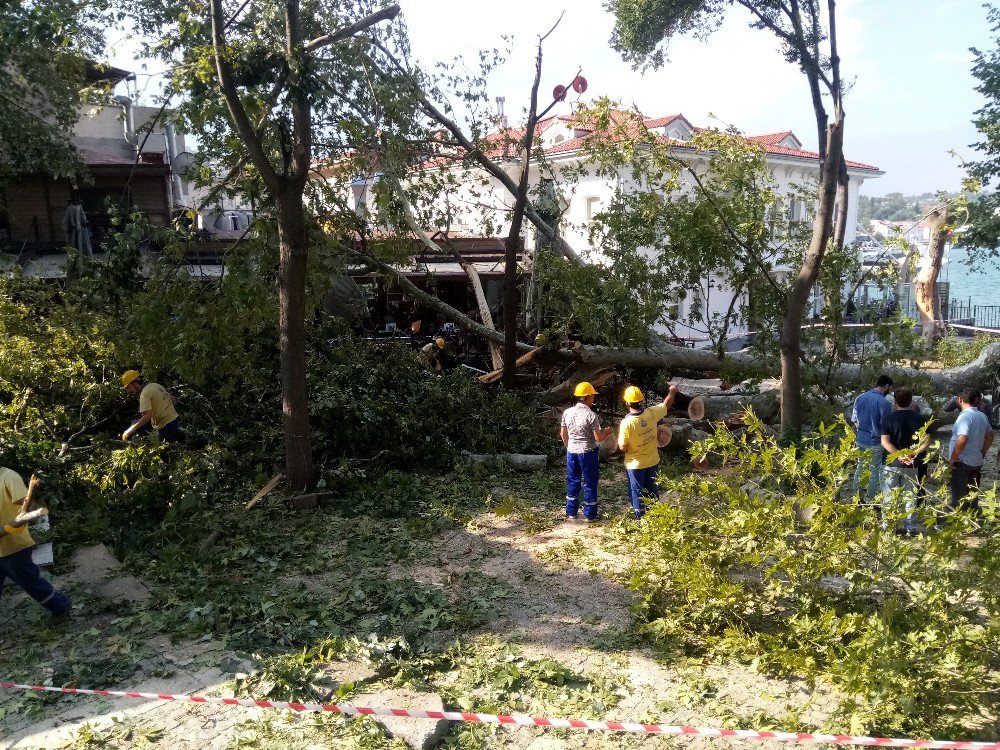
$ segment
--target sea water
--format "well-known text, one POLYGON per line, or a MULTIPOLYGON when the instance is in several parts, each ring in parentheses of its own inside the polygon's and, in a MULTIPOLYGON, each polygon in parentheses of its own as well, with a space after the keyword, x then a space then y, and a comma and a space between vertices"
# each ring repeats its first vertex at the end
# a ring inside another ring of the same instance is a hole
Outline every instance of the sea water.
POLYGON ((1000 305, 1000 258, 987 259, 970 266, 968 262, 968 251, 963 248, 952 247, 949 252, 947 262, 943 265, 940 280, 950 282, 950 299, 965 304, 971 299, 971 304, 981 306, 1000 305))

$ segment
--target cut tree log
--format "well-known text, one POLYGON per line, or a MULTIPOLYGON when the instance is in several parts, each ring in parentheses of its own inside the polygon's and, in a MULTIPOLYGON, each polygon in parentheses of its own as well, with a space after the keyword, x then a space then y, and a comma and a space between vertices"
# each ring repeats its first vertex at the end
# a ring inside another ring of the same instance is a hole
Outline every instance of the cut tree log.
POLYGON ((658 448, 664 448, 670 444, 672 440, 672 430, 670 426, 666 424, 660 424, 657 428, 657 444, 658 448))
POLYGON ((547 456, 543 455, 519 454, 513 454, 509 453, 488 455, 484 454, 474 454, 463 450, 463 456, 470 464, 478 464, 501 463, 515 470, 527 472, 544 471, 547 467, 547 456))
POLYGON ((673 410, 679 411, 685 413, 687 417, 694 421, 698 421, 705 418, 705 403, 702 396, 685 394, 678 391, 675 395, 673 403, 673 410))
POLYGON ((748 408, 752 408, 755 414, 764 422, 770 422, 778 416, 779 406, 777 394, 736 393, 732 395, 725 395, 705 396, 701 397, 704 408, 703 414, 705 419, 718 420, 736 416, 744 412, 748 408))
MULTIPOLYGON (((659 342, 655 347, 626 349, 587 345, 560 349, 555 353, 561 358, 579 363, 581 367, 593 369, 613 366, 677 369, 716 373, 726 366, 736 372, 749 372, 759 367, 759 357, 748 351, 730 353, 722 360, 710 351, 690 349, 659 342)), ((980 387, 992 382, 1000 372, 1000 342, 986 346, 975 362, 947 370, 932 371, 896 365, 887 366, 881 370, 900 382, 916 379, 928 380, 941 391, 952 394, 965 387, 980 387)), ((853 383, 860 383, 864 375, 860 364, 840 364, 831 371, 837 379, 853 383)))

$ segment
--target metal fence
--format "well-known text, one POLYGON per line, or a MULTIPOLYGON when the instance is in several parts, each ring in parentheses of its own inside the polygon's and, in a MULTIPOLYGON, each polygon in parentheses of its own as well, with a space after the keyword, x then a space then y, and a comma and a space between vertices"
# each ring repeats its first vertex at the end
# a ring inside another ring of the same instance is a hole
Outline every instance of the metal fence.
MULTIPOLYGON (((950 298, 950 291, 948 282, 938 282, 936 290, 943 319, 947 322, 986 328, 995 328, 1000 329, 1000 305, 976 305, 971 298, 964 300, 950 298)), ((901 284, 899 290, 899 305, 904 314, 915 320, 920 320, 914 297, 913 284, 901 284)))

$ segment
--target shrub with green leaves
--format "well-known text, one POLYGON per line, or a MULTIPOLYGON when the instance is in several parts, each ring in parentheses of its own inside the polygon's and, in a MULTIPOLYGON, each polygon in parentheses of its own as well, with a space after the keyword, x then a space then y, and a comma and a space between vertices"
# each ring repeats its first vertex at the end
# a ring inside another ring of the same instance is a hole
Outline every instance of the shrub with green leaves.
POLYGON ((353 457, 373 462, 382 468, 438 468, 450 466, 459 450, 482 453, 543 451, 553 441, 545 439, 546 432, 534 415, 532 407, 519 394, 485 387, 462 368, 439 376, 429 371, 414 353, 401 346, 375 346, 359 341, 346 340, 323 357, 315 357, 310 369, 311 412, 314 429, 314 445, 320 457, 353 457))
POLYGON ((961 366, 975 361, 982 352, 984 348, 997 340, 987 334, 980 334, 970 340, 961 338, 950 331, 947 335, 938 341, 933 350, 933 357, 940 362, 943 367, 950 368, 961 366))
MULTIPOLYGON (((841 500, 839 491, 848 481, 857 457, 852 436, 839 425, 824 427, 797 447, 781 447, 759 421, 739 435, 722 428, 696 449, 722 458, 726 468, 714 478, 690 475, 664 483, 670 499, 650 507, 637 542, 630 583, 639 596, 637 607, 642 631, 662 649, 739 658, 761 669, 832 686, 842 697, 837 723, 852 733, 972 734, 993 738, 997 731, 990 721, 1000 683, 1000 630, 996 618, 1000 604, 1000 541, 990 533, 997 511, 995 491, 984 495, 981 520, 965 512, 947 514, 941 530, 914 539, 894 533, 905 515, 905 493, 892 494, 884 510, 841 500)), ((946 489, 940 489, 920 513, 923 522, 932 527, 944 505, 946 489)))

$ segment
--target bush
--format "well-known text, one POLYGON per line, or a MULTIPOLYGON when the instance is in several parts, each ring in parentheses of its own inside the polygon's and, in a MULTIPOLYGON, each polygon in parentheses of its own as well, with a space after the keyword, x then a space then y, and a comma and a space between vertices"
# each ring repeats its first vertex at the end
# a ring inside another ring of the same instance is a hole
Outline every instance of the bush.
MULTIPOLYGON (((838 501, 838 491, 848 480, 857 456, 850 433, 828 426, 796 448, 781 448, 758 421, 740 436, 721 429, 700 447, 726 461, 725 473, 711 479, 691 475, 664 483, 674 501, 654 505, 644 519, 631 576, 643 632, 664 650, 708 653, 739 658, 759 668, 832 685, 842 696, 838 721, 849 720, 851 733, 912 732, 937 735, 965 729, 994 707, 1000 661, 1000 630, 996 618, 1000 597, 1000 540, 988 534, 971 544, 967 535, 980 529, 976 520, 965 512, 952 515, 944 529, 925 538, 905 538, 892 533, 904 516, 904 495, 893 495, 884 511, 888 529, 881 528, 876 508, 838 501)), ((983 499, 985 524, 994 524, 997 510, 995 492, 983 499)), ((934 511, 924 511, 924 522, 933 524, 934 511)), ((993 739, 995 728, 974 730, 993 739)), ((942 495, 931 502, 943 508, 942 495)))
POLYGON ((438 376, 428 370, 414 353, 401 346, 379 346, 348 340, 322 357, 315 357, 310 368, 311 407, 317 456, 321 459, 351 457, 372 462, 382 468, 449 468, 459 450, 483 453, 544 451, 551 441, 545 440, 546 431, 521 395, 483 385, 461 368, 438 376))
POLYGON ((938 361, 946 368, 952 368, 968 364, 976 360, 988 344, 994 343, 996 339, 987 334, 979 334, 971 340, 960 338, 950 331, 947 335, 938 341, 934 348, 933 358, 938 361))

